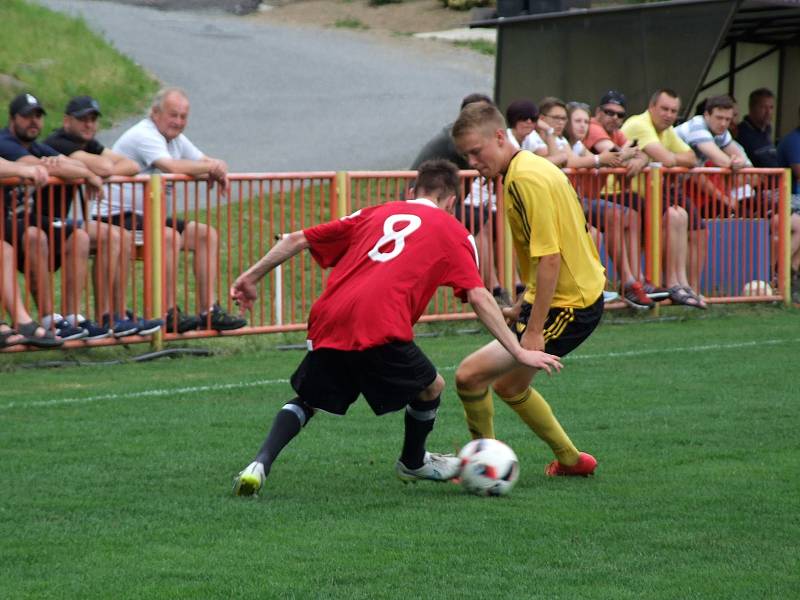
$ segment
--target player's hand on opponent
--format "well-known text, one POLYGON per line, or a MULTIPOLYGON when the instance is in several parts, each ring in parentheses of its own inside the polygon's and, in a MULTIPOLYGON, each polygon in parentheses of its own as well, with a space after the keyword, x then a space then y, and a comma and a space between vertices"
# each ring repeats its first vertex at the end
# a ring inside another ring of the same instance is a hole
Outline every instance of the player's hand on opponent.
POLYGON ((258 296, 257 286, 253 283, 245 276, 241 275, 235 280, 230 289, 230 295, 235 304, 238 305, 242 314, 246 311, 251 309, 258 296))
POLYGON ((541 351, 535 351, 523 349, 518 357, 516 357, 518 362, 525 365, 543 370, 550 374, 554 370, 559 373, 563 366, 558 356, 549 354, 541 351))

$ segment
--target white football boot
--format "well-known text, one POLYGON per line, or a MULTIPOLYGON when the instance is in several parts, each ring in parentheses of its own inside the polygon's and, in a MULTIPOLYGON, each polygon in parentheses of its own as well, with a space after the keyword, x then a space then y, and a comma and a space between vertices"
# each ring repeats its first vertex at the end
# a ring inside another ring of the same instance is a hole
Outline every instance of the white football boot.
POLYGON ((237 496, 250 496, 257 495, 261 488, 265 477, 264 468, 262 463, 254 461, 235 478, 233 492, 237 496))
POLYGON ((442 454, 426 452, 423 461, 423 465, 416 469, 410 469, 403 464, 399 459, 396 463, 395 468, 397 477, 405 483, 411 482, 414 483, 418 480, 447 481, 456 477, 459 475, 461 465, 460 460, 457 456, 450 454, 442 454))

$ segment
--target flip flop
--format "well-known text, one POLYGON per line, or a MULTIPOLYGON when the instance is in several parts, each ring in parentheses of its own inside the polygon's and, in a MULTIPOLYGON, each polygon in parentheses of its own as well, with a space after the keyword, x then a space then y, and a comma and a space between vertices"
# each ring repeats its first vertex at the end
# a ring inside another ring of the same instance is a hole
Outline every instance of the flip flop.
POLYGON ((52 331, 44 329, 40 324, 35 321, 29 323, 18 325, 18 332, 26 338, 22 343, 41 348, 53 348, 63 346, 63 340, 55 336, 52 331), (36 335, 37 330, 42 329, 45 333, 41 336, 36 335))

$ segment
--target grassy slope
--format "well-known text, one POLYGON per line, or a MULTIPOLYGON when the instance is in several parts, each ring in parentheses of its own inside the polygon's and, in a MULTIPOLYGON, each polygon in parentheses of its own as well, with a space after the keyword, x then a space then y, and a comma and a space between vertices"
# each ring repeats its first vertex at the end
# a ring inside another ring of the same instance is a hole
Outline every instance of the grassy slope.
MULTIPOLYGON (((302 354, 266 350, 263 339, 226 340, 224 353, 215 358, 51 371, 5 373, 0 396, 0 486, 3 490, 0 597, 162 598, 187 597, 340 598, 789 598, 797 586, 798 556, 797 432, 800 419, 793 375, 797 351, 796 310, 758 309, 750 314, 604 326, 567 362, 566 372, 539 385, 579 446, 597 454, 601 465, 595 479, 548 480, 540 473, 550 454, 504 406, 497 406, 497 431, 520 455, 523 476, 508 499, 482 499, 466 496, 454 485, 401 486, 392 476, 402 416, 373 417, 360 402, 346 419, 317 416, 276 465, 264 498, 245 502, 228 496, 228 480, 254 453, 274 412, 289 396, 285 380, 302 354), (172 387, 174 393, 51 405, 47 401, 139 392, 172 387), (229 389, 182 391, 177 388, 235 384, 229 389), (245 388, 242 382, 269 381, 245 388)), ((465 441, 463 418, 452 388, 453 367, 464 354, 486 340, 483 335, 424 338, 419 342, 445 374, 449 385, 430 448, 449 449, 465 441)))
POLYGON ((20 91, 29 91, 36 95, 48 111, 45 133, 59 126, 65 105, 72 96, 84 94, 91 95, 98 99, 103 110, 103 125, 108 126, 111 122, 142 108, 157 86, 156 81, 131 60, 121 54, 89 29, 85 22, 50 10, 39 5, 21 0, 3 0, 0 4, 0 23, 2 23, 4 52, 0 53, 0 72, 21 81, 25 86, 23 90, 18 90, 0 86, 0 106, 5 124, 8 102, 20 91))

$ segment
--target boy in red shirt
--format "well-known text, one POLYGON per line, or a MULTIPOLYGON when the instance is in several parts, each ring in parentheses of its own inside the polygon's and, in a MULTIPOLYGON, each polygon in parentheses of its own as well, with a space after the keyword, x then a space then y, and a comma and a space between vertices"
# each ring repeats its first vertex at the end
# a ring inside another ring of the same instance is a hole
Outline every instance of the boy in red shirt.
POLYGON ((342 415, 362 393, 376 416, 406 408, 403 450, 395 468, 398 477, 405 482, 422 479, 445 481, 458 475, 460 464, 456 456, 428 453, 424 442, 432 429, 445 381, 413 340, 413 326, 440 285, 450 286, 462 301, 469 301, 490 332, 522 363, 548 370, 562 368, 558 358, 543 352, 524 350, 509 329, 491 294, 484 287, 478 269, 475 242, 465 228, 450 215, 458 186, 458 169, 449 161, 433 160, 420 165, 415 191, 417 199, 406 202, 392 202, 360 210, 345 218, 289 234, 233 283, 231 295, 245 311, 257 297, 257 282, 277 266, 308 247, 321 267, 333 267, 324 292, 311 308, 308 324, 308 353, 290 380, 297 396, 280 410, 255 460, 235 479, 234 494, 244 496, 258 493, 278 453, 295 437, 317 410, 342 415))

